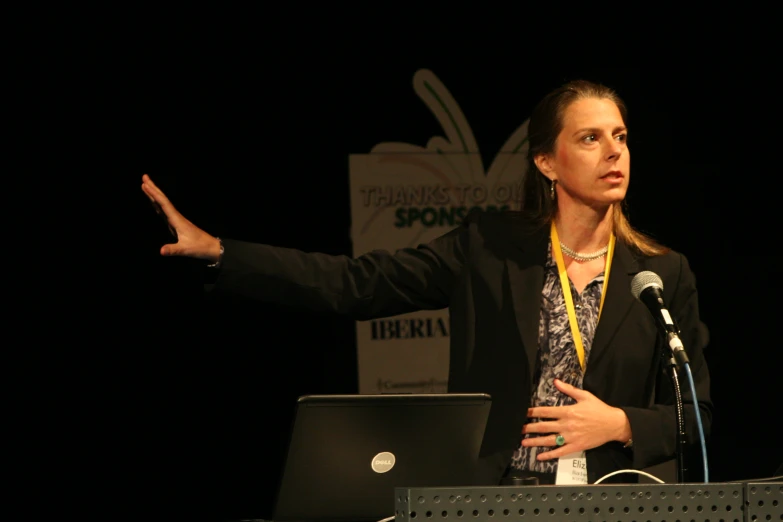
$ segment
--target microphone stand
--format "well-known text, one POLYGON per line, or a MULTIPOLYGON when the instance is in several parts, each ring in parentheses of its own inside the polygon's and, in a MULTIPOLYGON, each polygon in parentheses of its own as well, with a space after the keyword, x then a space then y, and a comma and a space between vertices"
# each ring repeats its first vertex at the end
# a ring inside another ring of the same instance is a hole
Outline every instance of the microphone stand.
POLYGON ((675 358, 672 355, 665 364, 665 368, 670 378, 674 392, 677 430, 676 447, 677 483, 685 483, 685 462, 684 449, 686 446, 686 436, 683 409, 682 396, 675 358))

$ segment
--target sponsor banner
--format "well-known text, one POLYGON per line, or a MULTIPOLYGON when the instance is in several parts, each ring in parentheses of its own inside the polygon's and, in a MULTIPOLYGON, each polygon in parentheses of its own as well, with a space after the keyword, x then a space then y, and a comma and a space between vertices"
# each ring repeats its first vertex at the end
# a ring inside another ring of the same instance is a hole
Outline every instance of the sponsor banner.
MULTIPOLYGON (((354 154, 349 157, 353 252, 355 257, 377 249, 392 251, 428 242, 456 227, 471 209, 477 207, 490 211, 516 208, 527 154, 526 121, 511 136, 488 168, 484 167, 471 130, 460 109, 440 81, 429 70, 419 70, 414 76, 414 89, 441 123, 445 135, 432 137, 425 146, 393 142, 379 143, 367 154, 354 154)), ((357 322, 359 393, 420 392, 446 392, 447 386, 450 325, 447 309, 422 311, 386 318, 357 322)))

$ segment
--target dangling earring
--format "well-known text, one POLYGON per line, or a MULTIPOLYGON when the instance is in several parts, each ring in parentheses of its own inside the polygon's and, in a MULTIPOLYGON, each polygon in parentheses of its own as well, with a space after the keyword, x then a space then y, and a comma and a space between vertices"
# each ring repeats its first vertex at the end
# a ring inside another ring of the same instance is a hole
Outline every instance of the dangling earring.
POLYGON ((556 180, 552 180, 550 187, 550 194, 551 200, 555 201, 555 186, 557 182, 556 180))

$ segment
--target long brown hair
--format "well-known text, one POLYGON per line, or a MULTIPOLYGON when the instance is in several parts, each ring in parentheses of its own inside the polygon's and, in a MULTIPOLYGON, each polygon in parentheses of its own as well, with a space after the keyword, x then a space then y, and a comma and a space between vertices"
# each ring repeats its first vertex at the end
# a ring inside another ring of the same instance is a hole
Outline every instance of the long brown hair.
MULTIPOLYGON (((591 98, 608 99, 615 103, 619 110, 624 122, 627 122, 627 108, 624 102, 614 90, 606 86, 584 80, 575 80, 565 84, 547 94, 533 109, 528 126, 528 135, 527 172, 523 180, 520 213, 535 227, 548 226, 557 211, 557 200, 550 197, 550 181, 539 171, 533 158, 541 154, 550 154, 554 152, 556 141, 563 127, 564 114, 568 106, 578 99, 591 98)), ((627 209, 626 201, 613 205, 613 227, 616 238, 638 252, 649 256, 662 254, 670 250, 648 236, 633 228, 626 215, 627 209)))

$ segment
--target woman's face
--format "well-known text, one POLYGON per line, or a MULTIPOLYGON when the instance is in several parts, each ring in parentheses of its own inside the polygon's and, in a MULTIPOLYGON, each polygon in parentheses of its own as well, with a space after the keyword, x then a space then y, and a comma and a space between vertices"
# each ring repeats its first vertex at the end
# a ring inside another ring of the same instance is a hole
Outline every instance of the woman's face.
POLYGON ((580 203, 595 208, 601 208, 623 200, 627 191, 630 172, 630 154, 627 144, 627 131, 621 114, 615 103, 608 99, 588 98, 577 100, 566 108, 563 118, 563 127, 556 141, 554 153, 540 157, 539 169, 551 179, 557 180, 556 188, 559 205, 570 203, 580 203))

